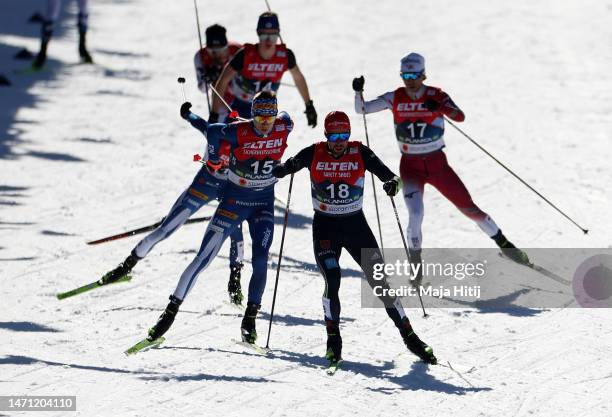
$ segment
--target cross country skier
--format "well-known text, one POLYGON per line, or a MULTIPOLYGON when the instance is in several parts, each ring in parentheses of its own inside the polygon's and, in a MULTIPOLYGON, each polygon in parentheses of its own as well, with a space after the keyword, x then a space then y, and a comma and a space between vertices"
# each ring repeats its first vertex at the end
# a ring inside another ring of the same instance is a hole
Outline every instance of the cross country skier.
MULTIPOLYGON (((224 96, 228 89, 235 97, 229 106, 238 112, 241 117, 248 118, 250 114, 250 104, 253 97, 258 91, 277 91, 284 73, 288 70, 291 74, 298 90, 305 103, 306 108, 305 112, 309 126, 315 127, 317 123, 317 114, 310 96, 306 81, 296 62, 294 53, 283 44, 277 45, 280 29, 278 18, 276 14, 267 11, 258 18, 257 31, 260 41, 256 44, 245 44, 243 48, 236 53, 223 70, 215 87, 220 95, 224 96)), ((224 107, 220 99, 215 95, 213 99, 213 108, 209 118, 209 123, 216 123, 224 107)))
MULTIPOLYGON (((40 49, 32 65, 33 69, 41 69, 44 65, 46 61, 48 44, 52 36, 54 25, 59 16, 61 4, 61 0, 47 0, 47 7, 45 15, 45 19, 42 24, 41 35, 41 44, 40 49)), ((78 49, 81 60, 85 63, 93 63, 93 60, 86 47, 86 36, 88 25, 88 0, 77 0, 78 6, 78 22, 79 40, 78 49)))
MULTIPOLYGON (((224 67, 229 60, 238 50, 242 48, 242 45, 236 42, 228 42, 226 35, 226 30, 222 25, 215 24, 208 27, 205 32, 206 40, 206 46, 196 52, 194 59, 194 63, 196 71, 197 84, 199 89, 202 93, 206 93, 209 86, 216 83, 224 67)), ((229 89, 224 96, 226 102, 231 103, 234 97, 229 89)))
MULTIPOLYGON (((312 225, 314 254, 319 268, 325 280, 325 291, 322 299, 328 339, 326 356, 332 364, 341 360, 342 341, 339 328, 340 312, 339 292, 341 277, 341 270, 338 262, 343 248, 347 250, 354 260, 361 266, 370 286, 381 285, 373 277, 373 265, 383 260, 376 240, 366 220, 362 209, 365 175, 366 170, 373 172, 384 184, 384 188, 388 195, 393 196, 400 190, 400 179, 394 175, 368 147, 357 141, 349 141, 351 129, 348 116, 340 111, 333 111, 325 117, 324 130, 327 141, 317 143, 303 149, 296 155, 273 169, 274 174, 278 179, 307 167, 310 171, 311 187, 314 216, 312 225), (372 259, 362 259, 363 248, 375 248, 376 252, 372 259)), ((414 331, 399 300, 393 299, 383 299, 387 313, 399 330, 404 342, 410 351, 427 363, 436 364, 436 359, 431 348, 421 341, 414 331)))
POLYGON ((425 59, 417 53, 411 53, 401 60, 400 74, 405 85, 365 103, 362 99, 364 80, 363 76, 353 79, 353 89, 355 93, 355 109, 357 113, 372 113, 387 109, 392 110, 396 136, 402 154, 400 168, 404 197, 409 213, 408 229, 410 261, 416 264, 421 262, 422 233, 421 229, 424 213, 423 197, 424 185, 428 183, 434 186, 464 214, 475 222, 501 249, 502 253, 518 263, 529 264, 529 259, 525 252, 517 248, 505 236, 493 220, 474 203, 464 184, 448 163, 444 151, 444 116, 460 123, 465 119, 465 115, 445 92, 438 88, 425 85, 425 59))
MULTIPOLYGON (((190 186, 181 194, 159 226, 139 242, 127 258, 114 269, 101 278, 100 283, 104 285, 115 282, 128 274, 140 260, 144 258, 153 248, 157 244, 170 236, 203 206, 216 199, 220 199, 227 182, 227 168, 229 164, 230 152, 229 146, 223 146, 220 152, 219 158, 225 169, 211 172, 205 163, 194 178, 190 186)), ((243 265, 243 238, 242 229, 240 224, 231 232, 230 261, 230 277, 228 283, 228 292, 232 303, 241 305, 243 298, 240 281, 240 272, 243 265)), ((190 103, 186 102, 181 106, 180 115, 198 129, 202 129, 207 123, 198 118, 191 118, 190 103)))
POLYGON ((164 334, 173 322, 181 304, 195 283, 199 274, 212 262, 226 238, 244 221, 248 221, 252 244, 252 261, 253 271, 249 285, 247 306, 241 325, 242 340, 253 345, 257 338, 255 320, 266 284, 268 255, 273 238, 274 220, 274 184, 278 181, 272 174, 273 167, 279 163, 287 145, 287 138, 294 124, 286 112, 278 114, 276 98, 273 93, 265 91, 255 95, 252 104, 252 119, 228 124, 210 124, 193 113, 186 111, 185 117, 207 137, 209 154, 207 166, 214 173, 221 165, 219 152, 221 140, 228 142, 232 149, 228 172, 228 182, 222 199, 204 235, 201 246, 196 256, 183 273, 166 309, 157 322, 150 330, 146 340, 153 342, 164 334))

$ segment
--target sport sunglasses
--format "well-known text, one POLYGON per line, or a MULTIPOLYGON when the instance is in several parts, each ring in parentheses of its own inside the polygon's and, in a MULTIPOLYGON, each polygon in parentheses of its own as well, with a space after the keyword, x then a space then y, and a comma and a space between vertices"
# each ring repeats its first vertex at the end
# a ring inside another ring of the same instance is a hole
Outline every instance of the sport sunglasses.
POLYGON ((404 80, 415 80, 422 76, 423 72, 403 72, 402 71, 401 76, 404 80))
POLYGON ((327 139, 332 142, 340 141, 344 141, 349 139, 350 135, 350 133, 333 133, 328 135, 327 134, 327 139))

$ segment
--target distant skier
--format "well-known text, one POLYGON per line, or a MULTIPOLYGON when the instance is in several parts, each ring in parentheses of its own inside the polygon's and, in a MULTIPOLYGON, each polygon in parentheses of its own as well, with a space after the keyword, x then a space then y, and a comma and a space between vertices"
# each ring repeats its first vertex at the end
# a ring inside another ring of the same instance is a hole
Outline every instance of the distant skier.
MULTIPOLYGON (((179 228, 195 213, 202 207, 216 199, 220 200, 227 182, 227 168, 229 164, 230 150, 226 143, 221 149, 218 156, 223 168, 219 170, 211 170, 205 163, 200 169, 194 178, 190 186, 181 194, 159 226, 152 232, 139 242, 126 259, 113 270, 109 272, 101 278, 100 283, 104 285, 115 282, 130 273, 134 266, 150 252, 155 245, 169 237, 179 228)), ((240 223, 231 233, 230 258, 230 277, 228 283, 228 291, 231 302, 238 305, 242 304, 243 297, 240 280, 240 274, 243 263, 243 238, 242 229, 240 223)), ((190 113, 191 104, 187 102, 181 106, 180 115, 196 128, 201 129, 200 119, 190 118, 190 113)))
POLYGON ((355 109, 357 113, 372 113, 387 109, 392 110, 396 136, 401 153, 400 172, 403 184, 404 197, 409 213, 408 232, 411 262, 421 263, 422 234, 421 229, 424 213, 423 197, 424 185, 428 183, 434 186, 464 214, 475 222, 501 249, 502 253, 519 263, 525 264, 530 263, 527 254, 509 241, 492 219, 475 204, 464 184, 447 162, 444 152, 444 116, 461 123, 466 116, 443 90, 425 85, 425 59, 417 53, 411 53, 401 60, 400 74, 405 85, 364 103, 361 95, 364 84, 364 76, 353 79, 353 89, 355 93, 355 109))
MULTIPOLYGON (((32 65, 33 69, 41 69, 44 65, 46 61, 48 44, 52 36, 55 23, 59 16, 61 4, 61 0, 47 0, 47 7, 45 15, 45 19, 42 24, 41 35, 41 44, 40 49, 32 65)), ((79 40, 78 49, 81 60, 85 63, 93 63, 93 60, 86 46, 86 37, 88 26, 88 0, 77 0, 78 8, 78 22, 79 40)))
MULTIPOLYGON (((202 49, 197 51, 194 57, 194 63, 196 71, 197 83, 199 90, 203 93, 207 93, 207 89, 216 83, 224 67, 231 57, 235 55, 237 51, 241 49, 242 45, 236 42, 228 42, 226 35, 226 29, 217 23, 208 27, 205 32, 206 40, 206 44, 202 49)), ((223 98, 229 103, 233 102, 234 97, 229 89, 223 98)), ((222 112, 223 116, 218 121, 223 121, 227 112, 222 112)))
MULTIPOLYGON (((256 44, 246 44, 236 53, 223 70, 215 87, 222 97, 229 90, 235 98, 229 103, 231 108, 239 113, 241 117, 248 118, 250 114, 250 103, 256 93, 260 91, 277 91, 283 75, 286 71, 290 72, 298 90, 305 103, 306 108, 305 112, 309 126, 315 127, 317 123, 317 114, 310 96, 306 81, 296 62, 294 53, 283 44, 276 44, 279 38, 280 28, 277 15, 267 11, 258 18, 257 31, 260 41, 256 44)), ((215 95, 212 100, 213 108, 208 122, 214 123, 220 120, 218 115, 225 111, 224 106, 220 99, 215 95)))
MULTIPOLYGON (((325 291, 322 299, 328 339, 326 357, 333 363, 341 360, 342 340, 339 327, 340 313, 339 291, 341 278, 341 270, 338 262, 343 248, 347 249, 352 258, 362 267, 370 286, 381 284, 373 279, 373 266, 383 260, 376 240, 365 218, 362 207, 366 170, 373 172, 384 184, 385 191, 392 196, 399 191, 400 181, 368 147, 357 141, 349 141, 351 129, 348 116, 340 111, 333 111, 326 116, 324 123, 326 142, 319 142, 303 149, 297 155, 272 169, 278 179, 307 167, 310 171, 311 190, 314 215, 312 228, 314 253, 319 269, 325 280, 325 291), (371 259, 362 259, 362 251, 365 247, 377 250, 371 259)), ((421 341, 414 331, 399 300, 383 298, 387 313, 399 330, 404 342, 410 351, 427 363, 436 364, 436 359, 431 348, 421 341)))
POLYGON ((183 273, 166 309, 157 322, 149 331, 147 339, 152 342, 161 337, 171 326, 182 302, 193 287, 199 274, 210 265, 226 238, 244 221, 248 221, 252 242, 252 263, 253 271, 249 285, 248 302, 241 325, 242 340, 248 343, 255 343, 257 337, 255 321, 266 283, 268 255, 273 238, 274 226, 274 184, 278 181, 272 174, 273 167, 279 163, 287 145, 287 138, 294 124, 286 112, 278 114, 276 97, 270 92, 259 92, 254 98, 252 104, 252 119, 228 124, 210 124, 193 113, 186 112, 185 117, 208 138, 209 157, 206 165, 214 172, 221 166, 220 158, 221 140, 228 142, 232 149, 228 172, 228 183, 224 191, 224 195, 204 235, 201 246, 196 256, 183 273))

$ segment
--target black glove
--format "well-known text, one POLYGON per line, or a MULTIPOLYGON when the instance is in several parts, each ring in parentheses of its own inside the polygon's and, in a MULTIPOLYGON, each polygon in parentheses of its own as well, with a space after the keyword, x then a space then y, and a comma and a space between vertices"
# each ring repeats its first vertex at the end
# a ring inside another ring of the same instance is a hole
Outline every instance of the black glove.
POLYGON ((383 188, 387 195, 391 197, 395 196, 399 191, 400 190, 401 180, 397 177, 396 177, 392 179, 388 181, 387 181, 383 184, 383 188))
POLYGON ((180 114, 182 118, 187 119, 189 114, 191 113, 190 110, 190 109, 192 106, 193 105, 189 102, 185 102, 181 105, 180 110, 180 114))
POLYGON ((272 174, 277 178, 281 178, 285 177, 288 173, 284 165, 283 164, 279 164, 279 165, 274 166, 272 170, 272 174))
POLYGON ((204 81, 208 84, 211 85, 211 84, 215 84, 221 73, 221 69, 220 67, 212 66, 207 66, 204 71, 203 76, 204 81))
POLYGON ((431 98, 428 98, 423 104, 426 109, 433 112, 433 111, 437 111, 441 106, 441 103, 431 98))
POLYGON ((313 100, 309 100, 306 104, 306 108, 304 113, 306 114, 308 125, 314 128, 317 124, 317 114, 313 104, 313 100))
POLYGON ((353 79, 352 83, 352 87, 355 92, 363 92, 363 91, 365 80, 363 75, 359 76, 361 77, 355 78, 353 79))
POLYGON ((211 111, 209 115, 208 123, 210 124, 217 123, 219 119, 219 114, 213 111, 211 111))

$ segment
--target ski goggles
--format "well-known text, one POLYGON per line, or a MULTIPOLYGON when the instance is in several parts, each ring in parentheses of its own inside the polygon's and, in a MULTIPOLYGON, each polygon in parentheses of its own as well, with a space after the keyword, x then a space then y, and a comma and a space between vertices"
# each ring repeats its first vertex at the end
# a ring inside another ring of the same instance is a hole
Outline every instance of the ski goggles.
POLYGON ((350 133, 333 133, 327 135, 327 139, 331 142, 344 141, 348 140, 350 136, 350 133))
POLYGON ((257 115, 253 117, 253 119, 254 121, 260 124, 267 123, 273 123, 276 118, 276 116, 272 115, 257 115))
POLYGON ((401 73, 401 77, 405 80, 416 80, 422 76, 423 75, 423 71, 419 71, 421 72, 403 72, 401 73))
POLYGON ((227 45, 219 47, 209 47, 207 48, 209 52, 212 56, 217 56, 225 54, 228 50, 229 49, 227 45))
POLYGON ((268 41, 273 42, 275 43, 278 39, 279 37, 279 33, 259 33, 258 35, 260 42, 264 42, 268 41))

